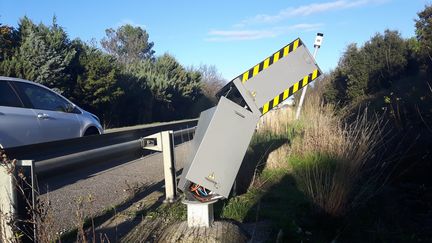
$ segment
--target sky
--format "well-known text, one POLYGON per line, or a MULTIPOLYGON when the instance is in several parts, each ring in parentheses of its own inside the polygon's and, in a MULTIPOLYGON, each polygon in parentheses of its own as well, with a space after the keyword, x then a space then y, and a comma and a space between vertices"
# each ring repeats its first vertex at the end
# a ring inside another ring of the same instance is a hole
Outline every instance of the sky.
POLYGON ((382 33, 385 29, 398 30, 404 38, 415 37, 414 20, 426 4, 431 4, 430 0, 328 0, 324 1, 310 0, 268 0, 229 1, 225 0, 211 1, 194 0, 184 1, 170 1, 166 0, 150 1, 128 0, 119 1, 99 0, 90 1, 80 0, 69 1, 49 0, 42 1, 20 0, 0 0, 0 23, 17 27, 20 18, 27 16, 36 23, 51 24, 53 16, 56 16, 58 24, 64 28, 71 39, 79 38, 85 41, 99 41, 104 37, 106 28, 116 28, 124 24, 139 26, 148 32, 157 56, 167 52, 174 56, 185 66, 214 65, 225 79, 229 81, 298 37, 302 39, 311 52, 313 52, 313 43, 317 32, 324 33, 324 40, 315 60, 324 72, 335 68, 347 45, 354 42, 361 45, 376 33, 382 33))

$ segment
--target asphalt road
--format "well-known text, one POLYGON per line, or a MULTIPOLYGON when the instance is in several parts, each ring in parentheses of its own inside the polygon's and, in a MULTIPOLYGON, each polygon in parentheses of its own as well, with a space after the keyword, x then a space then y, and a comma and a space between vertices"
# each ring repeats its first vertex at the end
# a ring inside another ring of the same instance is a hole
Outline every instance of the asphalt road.
MULTIPOLYGON (((102 212, 122 202, 129 197, 134 189, 140 188, 161 182, 164 178, 163 173, 162 153, 155 153, 139 159, 127 162, 118 161, 114 161, 106 163, 100 163, 77 170, 70 171, 39 182, 39 186, 42 200, 49 200, 53 223, 52 228, 55 232, 64 232, 76 226, 79 219, 76 212, 82 212, 86 215, 94 215, 102 212)), ((179 170, 183 167, 190 143, 186 142, 176 147, 175 151, 176 169, 179 170)))

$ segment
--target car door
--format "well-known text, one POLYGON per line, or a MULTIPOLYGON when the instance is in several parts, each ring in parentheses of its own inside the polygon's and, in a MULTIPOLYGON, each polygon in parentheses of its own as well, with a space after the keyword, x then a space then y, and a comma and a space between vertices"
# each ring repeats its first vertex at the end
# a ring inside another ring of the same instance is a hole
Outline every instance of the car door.
POLYGON ((77 137, 81 136, 81 126, 76 114, 69 110, 72 104, 58 95, 54 92, 50 90, 37 85, 24 82, 15 82, 15 86, 20 90, 20 94, 26 97, 31 105, 39 122, 40 131, 43 138, 41 142, 66 139, 77 137))
POLYGON ((0 80, 0 144, 5 148, 18 146, 35 143, 41 139, 41 135, 38 122, 36 115, 32 109, 25 108, 23 103, 16 92, 10 84, 9 82, 0 80))

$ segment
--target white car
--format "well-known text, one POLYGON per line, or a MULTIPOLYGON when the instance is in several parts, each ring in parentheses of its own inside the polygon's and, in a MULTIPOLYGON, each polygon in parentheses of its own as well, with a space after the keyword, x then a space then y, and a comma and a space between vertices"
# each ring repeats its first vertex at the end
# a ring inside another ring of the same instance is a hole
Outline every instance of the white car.
POLYGON ((44 86, 33 82, 21 79, 0 76, 0 145, 5 148, 72 138, 103 133, 103 129, 97 116, 86 111, 75 105, 64 97, 44 86))

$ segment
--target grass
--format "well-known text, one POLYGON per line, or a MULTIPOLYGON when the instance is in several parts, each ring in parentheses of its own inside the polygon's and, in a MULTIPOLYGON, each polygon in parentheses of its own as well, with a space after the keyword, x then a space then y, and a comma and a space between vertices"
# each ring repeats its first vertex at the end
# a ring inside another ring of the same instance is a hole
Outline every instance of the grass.
POLYGON ((187 219, 187 213, 186 206, 179 201, 176 202, 171 204, 163 204, 155 210, 147 213, 146 217, 151 219, 154 218, 162 218, 166 220, 164 221, 183 221, 187 219))
MULTIPOLYGON (((337 113, 332 106, 324 105, 315 97, 309 97, 301 119, 297 121, 289 120, 289 111, 272 111, 272 122, 261 122, 256 141, 265 140, 265 144, 271 144, 274 138, 286 140, 286 144, 272 149, 261 163, 262 167, 248 191, 244 194, 230 199, 225 205, 222 216, 248 223, 270 219, 273 223, 273 242, 282 231, 283 240, 289 242, 329 242, 335 240, 343 242, 416 242, 422 239, 430 239, 430 225, 422 225, 418 222, 430 222, 430 201, 427 192, 429 183, 419 179, 423 185, 414 190, 402 191, 389 184, 389 178, 393 175, 396 167, 402 168, 398 157, 401 153, 393 144, 406 146, 404 152, 415 145, 414 152, 428 150, 430 131, 430 104, 420 105, 431 98, 401 93, 405 90, 408 93, 419 92, 416 88, 406 87, 387 92, 391 99, 375 100, 372 106, 363 104, 355 112, 352 107, 350 116, 345 113, 337 113), (401 127, 406 131, 423 131, 420 138, 416 133, 408 138, 415 137, 412 143, 397 141, 393 138, 403 138, 405 133, 401 133, 401 127), (372 111, 387 107, 387 112, 380 116, 372 111), (410 208, 412 204, 417 204, 416 209, 410 208), (279 115, 281 124, 276 124, 279 115)), ((418 159, 427 158, 427 154, 413 153, 412 160, 406 161, 412 168, 419 164, 418 159)), ((252 161, 262 159, 262 154, 248 155, 252 161)), ((252 144, 251 152, 258 152, 253 149, 256 144, 252 144)), ((415 171, 416 175, 420 175, 422 171, 415 171)), ((428 168, 425 162, 422 168, 428 168)))
POLYGON ((230 199, 224 206, 222 210, 221 217, 227 219, 232 219, 241 222, 245 222, 251 209, 255 206, 263 195, 263 191, 259 189, 255 188, 251 188, 248 192, 240 196, 230 199))
MULTIPOLYGON (((301 120, 293 121, 293 110, 289 108, 273 111, 260 122, 258 131, 252 140, 243 164, 252 165, 251 181, 247 184, 246 193, 233 197, 225 201, 216 216, 223 219, 230 219, 245 223, 252 223, 265 220, 271 220, 273 227, 272 241, 276 241, 282 231, 283 241, 300 242, 328 242, 339 239, 351 242, 355 239, 376 242, 390 241, 395 238, 410 242, 421 238, 407 230, 392 217, 381 217, 382 212, 390 205, 392 211, 398 211, 398 197, 385 196, 394 199, 394 203, 388 203, 386 198, 376 197, 376 192, 381 189, 387 179, 385 171, 387 166, 379 155, 383 138, 383 122, 368 111, 354 117, 348 124, 337 114, 332 106, 322 105, 318 97, 308 97, 301 120), (373 201, 368 200, 375 196, 373 201)), ((162 205, 151 211, 134 212, 135 216, 144 216, 148 219, 163 219, 167 222, 186 220, 186 207, 179 202, 169 205, 162 205)), ((391 98, 389 105, 385 101, 375 103, 376 107, 388 105, 393 111, 390 116, 397 114, 397 99, 391 98)), ((84 228, 91 226, 91 221, 87 218, 83 224, 84 228)), ((111 209, 107 214, 113 214, 115 210, 111 209)), ((400 94, 395 90, 395 96, 400 94)), ((73 231, 75 236, 79 231, 73 231)))
POLYGON ((301 241, 330 241, 338 237, 341 219, 348 215, 374 195, 385 181, 380 180, 386 166, 376 152, 381 144, 383 135, 381 130, 383 123, 380 118, 371 120, 367 111, 357 117, 349 124, 344 123, 333 107, 329 105, 323 105, 318 96, 310 96, 305 104, 301 119, 297 121, 293 121, 293 109, 284 109, 272 111, 269 116, 260 122, 259 129, 250 146, 247 163, 256 164, 254 177, 246 193, 232 198, 225 203, 220 217, 232 219, 242 222, 253 222, 263 220, 271 220, 274 225, 274 241, 278 233, 283 232, 284 240, 301 241), (268 146, 276 141, 283 141, 279 146, 268 146))

